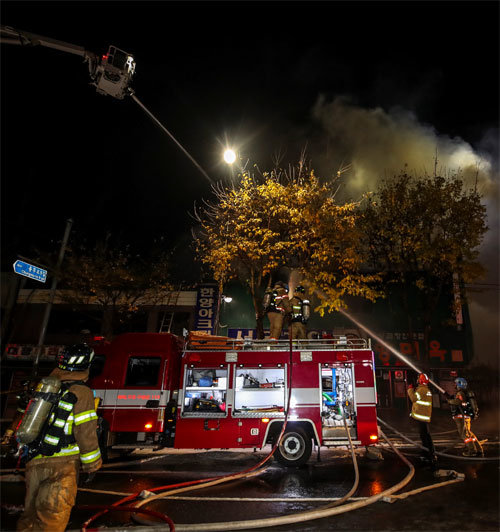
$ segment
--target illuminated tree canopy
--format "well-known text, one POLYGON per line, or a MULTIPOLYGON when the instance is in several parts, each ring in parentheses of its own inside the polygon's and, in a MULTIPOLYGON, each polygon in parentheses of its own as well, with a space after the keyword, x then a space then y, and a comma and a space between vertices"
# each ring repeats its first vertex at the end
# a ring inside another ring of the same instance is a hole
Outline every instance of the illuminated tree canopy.
POLYGON ((417 289, 421 302, 424 333, 429 333, 433 316, 444 289, 450 290, 454 276, 462 292, 454 301, 455 306, 463 302, 464 292, 463 284, 471 282, 484 275, 484 269, 478 261, 479 246, 486 231, 486 208, 481 202, 481 195, 473 188, 467 189, 457 173, 447 177, 437 176, 412 176, 406 173, 401 173, 392 179, 382 182, 375 194, 369 198, 360 218, 360 225, 368 254, 370 267, 381 274, 383 281, 382 286, 389 287, 392 281, 403 287, 403 301, 410 323, 408 332, 412 332, 411 315, 408 292, 417 289))
POLYGON ((250 288, 256 314, 258 332, 262 333, 262 288, 271 282, 271 276, 285 265, 298 270, 303 278, 302 284, 320 300, 316 310, 322 314, 345 306, 346 295, 357 295, 373 300, 379 295, 372 287, 375 276, 359 273, 363 258, 361 251, 359 230, 356 222, 359 215, 357 203, 336 204, 335 195, 335 182, 322 183, 313 172, 300 165, 296 171, 289 173, 275 171, 263 174, 259 179, 244 174, 238 186, 226 187, 220 184, 214 188, 215 199, 195 211, 201 229, 196 237, 197 251, 201 260, 209 266, 215 279, 222 286, 231 279, 238 278, 250 288))

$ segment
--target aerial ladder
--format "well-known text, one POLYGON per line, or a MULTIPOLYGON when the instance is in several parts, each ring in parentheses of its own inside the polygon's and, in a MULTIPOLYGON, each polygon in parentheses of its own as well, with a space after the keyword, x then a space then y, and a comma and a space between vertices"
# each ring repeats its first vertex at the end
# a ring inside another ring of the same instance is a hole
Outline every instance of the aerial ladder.
POLYGON ((108 47, 107 54, 100 56, 80 46, 2 25, 0 35, 0 43, 10 44, 28 47, 33 46, 47 47, 82 57, 88 65, 91 84, 95 86, 98 93, 111 96, 118 99, 122 99, 131 93, 130 84, 134 75, 136 64, 132 55, 112 45, 108 47))
POLYGON ((38 46, 46 47, 80 56, 88 65, 91 83, 99 94, 108 95, 121 100, 129 95, 144 111, 171 139, 184 153, 212 185, 213 181, 206 172, 177 139, 173 135, 137 97, 131 85, 132 80, 135 73, 136 63, 132 55, 110 44, 107 54, 100 56, 80 46, 17 29, 8 26, 0 25, 0 43, 29 47, 38 46))

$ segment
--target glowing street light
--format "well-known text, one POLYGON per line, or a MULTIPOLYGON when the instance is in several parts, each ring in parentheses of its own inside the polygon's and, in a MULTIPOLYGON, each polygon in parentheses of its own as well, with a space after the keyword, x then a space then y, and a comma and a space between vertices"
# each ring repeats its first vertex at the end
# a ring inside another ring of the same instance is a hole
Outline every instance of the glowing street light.
POLYGON ((224 157, 224 161, 228 164, 232 164, 235 162, 236 158, 236 154, 234 151, 234 150, 228 148, 228 149, 225 150, 223 157, 224 157))

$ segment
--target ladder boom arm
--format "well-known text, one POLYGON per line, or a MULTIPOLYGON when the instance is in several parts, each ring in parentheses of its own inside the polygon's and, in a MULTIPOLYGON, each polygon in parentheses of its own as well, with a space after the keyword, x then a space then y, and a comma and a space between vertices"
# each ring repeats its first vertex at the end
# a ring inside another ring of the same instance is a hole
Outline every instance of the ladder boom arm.
POLYGON ((83 47, 62 41, 50 38, 5 26, 1 25, 1 43, 14 44, 25 46, 42 46, 50 48, 80 56, 87 60, 94 60, 97 56, 93 53, 88 51, 83 47))

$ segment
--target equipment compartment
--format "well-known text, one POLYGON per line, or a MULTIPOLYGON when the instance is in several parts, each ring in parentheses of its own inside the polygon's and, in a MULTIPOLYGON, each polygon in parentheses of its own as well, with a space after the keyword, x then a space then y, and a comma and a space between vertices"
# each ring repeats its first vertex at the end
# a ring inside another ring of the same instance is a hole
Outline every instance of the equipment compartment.
POLYGON ((203 416, 207 414, 217 414, 224 417, 226 410, 227 380, 228 371, 227 368, 191 368, 186 370, 185 383, 185 392, 182 413, 186 416, 203 416))
POLYGON ((234 413, 243 416, 268 416, 272 414, 284 415, 285 395, 285 368, 238 368, 235 374, 234 393, 234 413))
POLYGON ((323 438, 330 440, 346 440, 347 436, 344 421, 344 417, 352 439, 356 437, 356 413, 354 401, 353 374, 353 365, 330 367, 321 367, 322 398, 322 416, 323 438))

